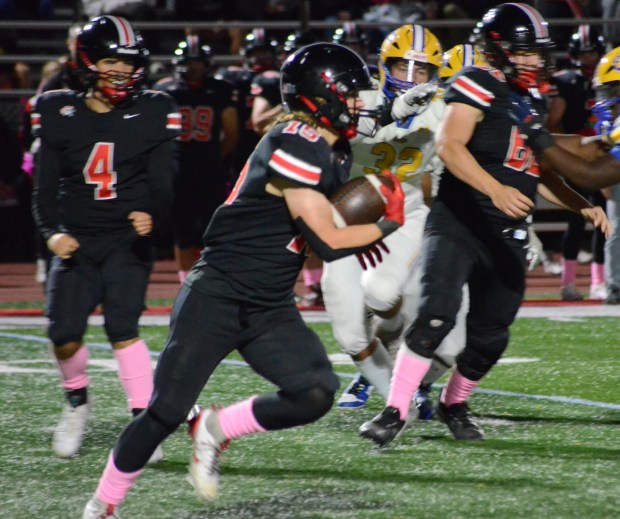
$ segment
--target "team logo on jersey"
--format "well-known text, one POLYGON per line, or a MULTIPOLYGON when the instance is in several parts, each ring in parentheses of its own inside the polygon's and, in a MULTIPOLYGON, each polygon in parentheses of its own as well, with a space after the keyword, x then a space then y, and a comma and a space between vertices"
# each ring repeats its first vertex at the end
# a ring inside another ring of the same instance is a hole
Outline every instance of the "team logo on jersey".
POLYGON ((613 62, 613 67, 615 70, 620 71, 620 55, 616 55, 613 62))
POLYGON ((76 114, 76 110, 75 106, 71 105, 66 105, 59 110, 60 115, 64 116, 65 117, 72 117, 76 114))

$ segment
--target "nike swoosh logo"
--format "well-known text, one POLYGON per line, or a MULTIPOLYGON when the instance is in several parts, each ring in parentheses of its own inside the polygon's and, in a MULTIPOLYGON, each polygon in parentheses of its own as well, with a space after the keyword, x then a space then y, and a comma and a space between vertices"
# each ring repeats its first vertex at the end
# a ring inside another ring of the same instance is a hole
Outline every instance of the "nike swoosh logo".
POLYGON ((136 117, 140 115, 141 114, 124 114, 123 117, 124 119, 128 119, 136 117))

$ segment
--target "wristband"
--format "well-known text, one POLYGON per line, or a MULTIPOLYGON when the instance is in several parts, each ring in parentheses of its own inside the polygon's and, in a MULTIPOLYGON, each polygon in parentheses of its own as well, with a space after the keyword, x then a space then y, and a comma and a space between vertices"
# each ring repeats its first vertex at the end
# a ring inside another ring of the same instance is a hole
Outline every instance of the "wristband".
POLYGON ((382 233, 382 237, 385 237, 397 230, 400 226, 398 223, 392 220, 383 219, 376 223, 382 233))

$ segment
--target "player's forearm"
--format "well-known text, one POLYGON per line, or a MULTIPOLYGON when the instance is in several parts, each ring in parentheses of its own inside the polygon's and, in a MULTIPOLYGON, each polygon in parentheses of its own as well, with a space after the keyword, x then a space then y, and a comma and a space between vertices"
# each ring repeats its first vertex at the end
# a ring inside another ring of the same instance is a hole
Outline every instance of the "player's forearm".
POLYGON ((538 187, 538 193, 550 202, 558 206, 572 211, 576 213, 581 214, 582 209, 591 207, 590 202, 567 185, 558 175, 550 171, 546 171, 541 178, 541 182, 538 187))
POLYGON ((560 146, 554 145, 545 149, 542 155, 542 162, 543 166, 549 167, 573 183, 581 187, 589 189, 600 189, 620 182, 620 168, 616 160, 606 155, 592 162, 588 162, 577 155, 567 151, 560 146))
POLYGON ((47 241, 53 234, 59 232, 60 226, 60 220, 58 202, 58 185, 60 181, 60 165, 57 155, 47 143, 43 142, 36 162, 34 178, 34 186, 32 196, 32 211, 33 217, 38 229, 47 241))
MULTIPOLYGON (((147 166, 147 175, 149 188, 150 206, 145 212, 149 213, 152 217, 156 228, 162 224, 169 216, 172 208, 173 200, 173 191, 172 180, 177 167, 177 162, 175 156, 173 142, 169 141, 161 144, 154 149, 150 154, 147 166)), ((145 210, 141 208, 135 208, 135 210, 145 210)))

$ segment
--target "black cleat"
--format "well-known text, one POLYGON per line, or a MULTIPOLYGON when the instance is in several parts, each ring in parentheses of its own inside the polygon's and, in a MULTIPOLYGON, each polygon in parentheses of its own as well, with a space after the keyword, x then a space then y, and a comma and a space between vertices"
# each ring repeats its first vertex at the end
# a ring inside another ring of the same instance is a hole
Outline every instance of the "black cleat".
POLYGON ((484 440, 485 436, 483 431, 479 425, 475 422, 468 407, 467 403, 456 404, 448 407, 440 402, 437 407, 437 415, 448 427, 456 440, 484 440))
POLYGON ((370 421, 366 422, 360 426, 359 431, 360 436, 370 439, 376 443, 381 447, 384 447, 397 437, 404 431, 406 422, 400 418, 400 411, 392 406, 387 406, 380 414, 376 416, 370 421))

